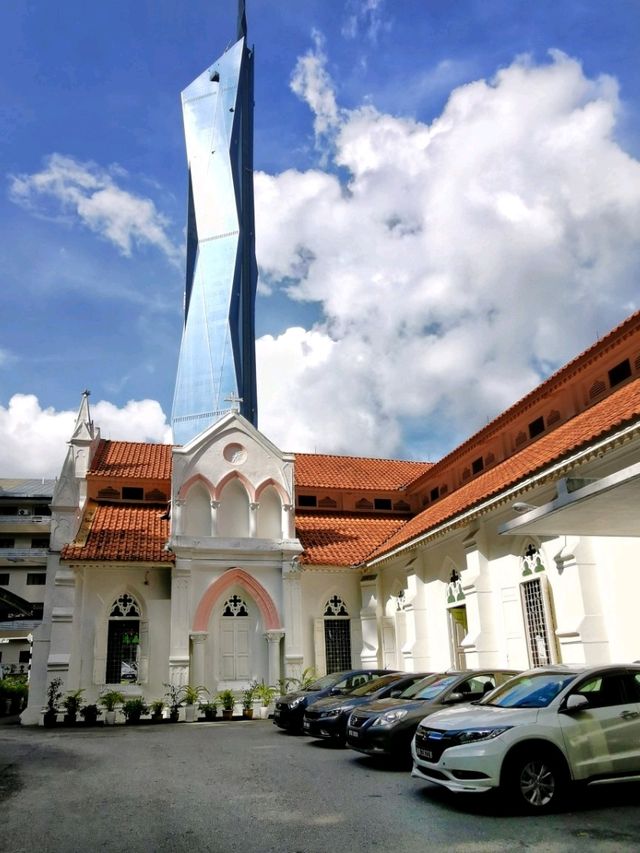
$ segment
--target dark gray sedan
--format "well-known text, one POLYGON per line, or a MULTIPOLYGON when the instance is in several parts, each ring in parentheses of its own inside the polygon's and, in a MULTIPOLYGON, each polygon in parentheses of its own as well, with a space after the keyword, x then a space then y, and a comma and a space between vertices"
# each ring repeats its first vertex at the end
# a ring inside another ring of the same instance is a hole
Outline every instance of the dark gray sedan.
POLYGON ((332 696, 317 701, 308 706, 305 712, 303 725, 304 733, 312 737, 332 739, 337 743, 344 745, 346 738, 347 721, 350 714, 358 707, 378 699, 399 697, 405 690, 425 678, 430 673, 407 673, 397 672, 379 677, 343 696, 332 696))

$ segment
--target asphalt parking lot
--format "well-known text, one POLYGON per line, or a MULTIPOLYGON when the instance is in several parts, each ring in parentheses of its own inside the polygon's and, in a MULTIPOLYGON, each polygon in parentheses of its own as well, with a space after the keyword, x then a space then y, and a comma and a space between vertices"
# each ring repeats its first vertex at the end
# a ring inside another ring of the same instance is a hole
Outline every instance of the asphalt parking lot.
POLYGON ((636 851, 640 848, 640 785, 613 786, 580 793, 566 812, 544 818, 515 817, 506 812, 498 797, 456 797, 439 788, 411 778, 406 769, 380 766, 366 757, 302 737, 287 736, 268 721, 245 721, 45 730, 14 725, 0 725, 0 852, 5 853, 66 853, 70 851, 199 851, 258 853, 352 853, 356 851, 465 851, 483 853, 519 850, 570 853, 577 850, 636 851))

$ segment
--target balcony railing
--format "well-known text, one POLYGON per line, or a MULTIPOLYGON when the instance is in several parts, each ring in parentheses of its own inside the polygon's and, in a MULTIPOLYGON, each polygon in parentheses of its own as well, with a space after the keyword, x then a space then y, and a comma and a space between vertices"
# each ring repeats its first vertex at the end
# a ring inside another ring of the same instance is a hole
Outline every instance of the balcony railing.
POLYGON ((4 515, 0 514, 0 526, 15 526, 32 524, 49 526, 51 522, 51 515, 4 515))
POLYGON ((0 548, 0 560, 7 560, 11 562, 25 562, 30 561, 36 558, 46 558, 48 554, 48 548, 0 548))

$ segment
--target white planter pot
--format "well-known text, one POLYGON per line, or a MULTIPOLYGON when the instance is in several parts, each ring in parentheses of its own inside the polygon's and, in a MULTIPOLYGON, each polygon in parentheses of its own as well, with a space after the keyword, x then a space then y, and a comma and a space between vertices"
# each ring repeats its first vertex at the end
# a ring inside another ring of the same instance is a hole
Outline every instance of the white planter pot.
POLYGON ((112 711, 105 711, 105 725, 114 725, 116 717, 116 711, 114 710, 112 711))
POLYGON ((269 715, 269 707, 267 706, 261 706, 260 709, 260 718, 263 719, 268 719, 269 715))
POLYGON ((194 722, 196 718, 196 705, 185 705, 185 722, 194 722))

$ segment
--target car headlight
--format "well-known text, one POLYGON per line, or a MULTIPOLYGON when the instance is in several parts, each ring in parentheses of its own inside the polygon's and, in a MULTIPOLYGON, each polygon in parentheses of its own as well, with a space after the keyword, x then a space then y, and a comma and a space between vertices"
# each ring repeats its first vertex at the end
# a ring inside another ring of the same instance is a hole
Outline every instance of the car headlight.
POLYGON ((454 738, 456 744, 463 744, 480 741, 490 740, 500 736, 512 727, 508 727, 461 730, 455 733, 454 738))
POLYGON ((305 698, 306 697, 298 697, 290 702, 288 708, 289 706, 289 710, 293 710, 299 706, 304 702, 305 698))
POLYGON ((325 717, 334 717, 338 716, 341 712, 341 708, 333 708, 322 712, 322 716, 325 717))
POLYGON ((372 727, 381 727, 393 725, 407 715, 408 711, 404 709, 399 709, 395 710, 389 711, 375 718, 372 724, 372 727))

